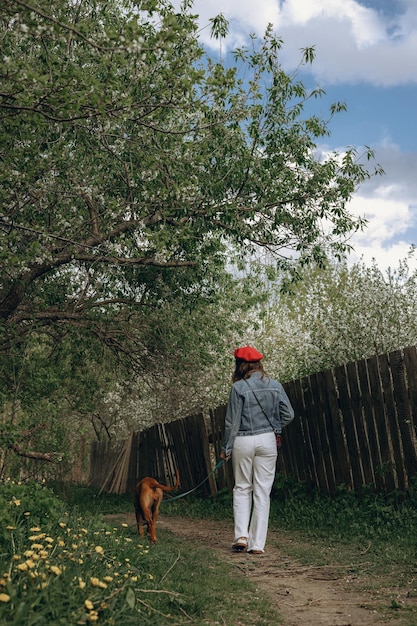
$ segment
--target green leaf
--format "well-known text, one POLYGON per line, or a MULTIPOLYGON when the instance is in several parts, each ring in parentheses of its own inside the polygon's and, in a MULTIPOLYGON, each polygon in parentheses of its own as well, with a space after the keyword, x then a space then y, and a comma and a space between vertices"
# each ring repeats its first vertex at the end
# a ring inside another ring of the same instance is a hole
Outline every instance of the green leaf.
POLYGON ((132 588, 128 588, 126 595, 126 602, 131 610, 132 609, 133 609, 135 605, 136 599, 135 594, 132 588))

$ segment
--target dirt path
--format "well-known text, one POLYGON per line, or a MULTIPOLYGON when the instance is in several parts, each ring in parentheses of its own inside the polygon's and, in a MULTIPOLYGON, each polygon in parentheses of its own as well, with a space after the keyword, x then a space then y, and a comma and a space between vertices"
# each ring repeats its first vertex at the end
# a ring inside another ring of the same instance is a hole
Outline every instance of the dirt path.
MULTIPOLYGON (((235 554, 231 550, 232 527, 223 522, 163 516, 158 520, 158 528, 165 529, 212 549, 216 556, 234 566, 240 575, 250 578, 262 592, 269 596, 283 620, 283 626, 370 626, 374 625, 399 626, 412 622, 403 622, 400 618, 392 619, 386 612, 389 602, 388 596, 377 589, 372 594, 359 592, 355 587, 355 576, 347 574, 347 567, 329 566, 318 567, 305 566, 288 556, 286 546, 293 540, 288 532, 279 535, 269 532, 266 553, 259 556, 242 553, 235 554)), ((135 523, 133 514, 126 520, 130 525, 135 523)))

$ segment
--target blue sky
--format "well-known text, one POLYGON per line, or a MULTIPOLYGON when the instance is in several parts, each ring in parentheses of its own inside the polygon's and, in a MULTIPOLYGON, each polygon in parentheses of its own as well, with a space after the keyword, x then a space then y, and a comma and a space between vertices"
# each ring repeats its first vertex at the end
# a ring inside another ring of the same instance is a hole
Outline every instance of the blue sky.
MULTIPOLYGON (((376 160, 385 169, 385 176, 373 179, 362 186, 352 199, 349 210, 368 219, 368 227, 363 234, 355 235, 351 242, 356 251, 350 256, 351 263, 361 258, 369 264, 374 258, 381 269, 396 268, 400 260, 406 257, 411 244, 417 243, 417 0, 194 0, 193 12, 199 14, 202 28, 209 23, 209 18, 221 13, 229 20, 229 36, 223 44, 223 54, 248 42, 249 32, 262 36, 268 23, 273 23, 275 33, 283 39, 282 64, 289 72, 298 66, 301 48, 315 46, 316 57, 306 79, 326 90, 326 96, 322 103, 323 116, 327 116, 327 104, 336 101, 344 101, 349 109, 336 117, 331 126, 331 136, 321 148, 342 150, 346 146, 370 146, 375 152, 376 160)), ((209 37, 209 29, 204 27, 200 34, 202 41, 215 52, 220 44, 209 37)))

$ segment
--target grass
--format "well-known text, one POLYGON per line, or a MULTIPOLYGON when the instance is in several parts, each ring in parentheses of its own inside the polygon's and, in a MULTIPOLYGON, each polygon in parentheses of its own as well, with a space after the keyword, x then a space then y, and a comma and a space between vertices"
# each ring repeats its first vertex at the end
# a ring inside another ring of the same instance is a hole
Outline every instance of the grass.
MULTIPOLYGON (((268 601, 257 592, 248 579, 237 575, 232 567, 213 557, 212 553, 194 544, 191 551, 187 542, 163 529, 159 530, 161 550, 150 547, 146 540, 139 542, 135 529, 124 524, 105 524, 103 515, 110 513, 132 513, 132 497, 101 494, 86 488, 54 485, 52 489, 35 483, 20 485, 9 482, 0 486, 0 624, 29 626, 55 624, 128 624, 179 625, 194 623, 205 625, 238 624, 244 614, 244 626, 272 626, 277 624, 277 618, 268 601)), ((380 594, 389 615, 401 615, 401 624, 417 624, 417 614, 412 603, 404 600, 405 596, 415 597, 417 572, 417 499, 412 489, 408 494, 375 495, 370 489, 356 495, 341 489, 334 498, 323 498, 297 484, 276 482, 272 496, 270 527, 286 539, 285 552, 305 565, 340 567, 356 589, 380 594)), ((164 514, 232 520, 231 495, 224 492, 211 499, 188 498, 164 502, 164 514)))
POLYGON ((30 626, 90 624, 94 623, 110 625, 149 624, 156 626, 180 625, 192 623, 211 626, 218 624, 238 624, 241 616, 245 615, 245 626, 274 626, 276 617, 271 621, 270 604, 255 592, 249 581, 236 576, 234 568, 213 558, 209 551, 194 546, 191 551, 184 541, 165 531, 160 531, 160 544, 164 546, 163 550, 150 546, 146 540, 139 542, 135 529, 124 524, 105 524, 100 513, 126 510, 127 498, 102 497, 89 490, 75 489, 66 492, 67 502, 47 488, 36 484, 17 485, 11 482, 0 486, 0 621, 1 625, 30 626))
MULTIPOLYGON (((401 620, 401 625, 415 626, 417 619, 417 497, 414 487, 407 493, 376 494, 370 489, 365 489, 359 494, 341 488, 334 497, 321 497, 315 492, 310 492, 307 487, 290 481, 278 482, 274 486, 271 501, 270 528, 285 541, 285 553, 303 565, 334 568, 343 578, 350 590, 366 594, 371 609, 376 604, 391 618, 401 620)), ((214 502, 195 499, 192 503, 180 501, 166 504, 165 510, 182 516, 207 517, 222 519, 231 518, 231 503, 229 494, 220 494, 214 502)))

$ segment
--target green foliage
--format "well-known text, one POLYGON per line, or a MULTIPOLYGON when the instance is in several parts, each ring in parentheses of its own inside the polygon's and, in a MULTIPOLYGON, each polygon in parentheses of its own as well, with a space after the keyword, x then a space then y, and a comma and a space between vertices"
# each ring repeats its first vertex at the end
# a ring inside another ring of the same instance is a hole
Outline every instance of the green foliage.
POLYGON ((280 295, 276 303, 272 303, 264 317, 261 343, 267 356, 271 372, 285 380, 294 379, 346 363, 385 353, 417 343, 417 271, 410 269, 410 263, 413 259, 414 251, 410 251, 410 257, 403 260, 397 268, 382 272, 375 263, 370 266, 360 262, 351 267, 344 263, 331 262, 324 268, 305 268, 300 275, 300 282, 292 286, 292 293, 280 295))
POLYGON ((30 482, 19 484, 12 481, 7 481, 0 484, 0 545, 3 550, 6 544, 10 541, 11 528, 15 538, 26 535, 29 527, 45 522, 55 524, 64 517, 65 509, 63 503, 56 497, 52 491, 42 484, 35 482, 30 482))
MULTIPOLYGON (((220 622, 235 623, 244 609, 248 626, 272 626, 267 602, 254 593, 249 582, 243 578, 239 580, 232 569, 214 558, 205 550, 196 546, 191 551, 188 545, 162 531, 160 536, 163 549, 149 546, 147 540, 139 541, 136 528, 123 523, 107 524, 96 514, 81 515, 77 509, 67 508, 46 489, 34 484, 22 486, 9 483, 0 504, 0 520, 6 522, 0 554, 0 624, 78 624, 98 623, 110 626, 116 624, 149 624, 163 626, 171 622, 177 624, 220 622), (45 516, 34 514, 38 499, 42 500, 45 516), (223 603, 226 590, 229 602, 223 603), (198 576, 190 576, 190 572, 198 572, 198 576)), ((84 489, 80 494, 80 504, 88 503, 84 489)))
MULTIPOLYGON (((236 51, 235 62, 226 65, 208 57, 197 37, 198 23, 188 0, 178 8, 163 0, 138 4, 126 1, 68 3, 62 0, 38 1, 30 5, 4 0, 1 13, 0 128, 0 230, 0 361, 2 422, 25 429, 29 424, 49 424, 34 443, 70 458, 90 428, 98 438, 125 434, 128 430, 218 404, 225 399, 229 374, 229 357, 236 342, 247 335, 252 305, 257 317, 262 297, 258 282, 264 278, 263 264, 258 261, 266 250, 273 259, 270 276, 311 263, 323 264, 327 253, 344 254, 346 236, 363 225, 345 207, 355 188, 374 173, 354 149, 320 158, 316 141, 328 133, 328 121, 343 107, 333 106, 327 119, 303 113, 306 103, 320 94, 283 70, 279 57, 282 44, 269 26, 263 39, 252 38, 250 48, 236 51), (59 424, 72 425, 69 437, 59 424)), ((227 22, 221 14, 211 21, 213 35, 221 39, 227 32, 227 22)), ((302 62, 313 62, 313 47, 303 51, 302 62)))
POLYGON ((210 19, 211 25, 211 37, 218 39, 226 37, 228 32, 228 22, 222 13, 213 18, 210 19))
MULTIPOLYGON (((106 340, 127 317, 141 327, 140 307, 157 307, 179 293, 200 292, 210 280, 214 287, 232 250, 243 257, 261 246, 276 252, 278 266, 282 248, 292 248, 303 261, 323 258, 321 220, 325 217, 334 228, 326 243, 340 246, 339 236, 360 225, 343 210, 353 189, 370 175, 349 150, 341 163, 336 154, 323 162, 313 154, 314 140, 327 132, 327 124, 316 117, 306 120, 300 115, 308 95, 304 86, 284 73, 277 58, 281 43, 268 30, 262 42, 253 41, 253 50, 238 51, 245 82, 239 76, 239 68, 227 68, 205 57, 196 35, 197 22, 186 2, 178 13, 168 2, 154 2, 144 6, 139 15, 130 1, 73 5, 57 0, 27 8, 10 0, 2 4, 3 56, 0 150, 3 158, 1 194, 5 245, 0 250, 0 260, 8 270, 1 286, 1 319, 11 321, 19 336, 37 326, 77 326, 106 340)), ((228 25, 221 15, 212 21, 216 35, 225 36, 228 25)), ((3 348, 15 339, 4 326, 3 348)), ((311 50, 304 55, 312 61, 311 50)))
POLYGON ((300 531, 309 536, 334 542, 361 545, 371 542, 376 550, 388 542, 396 546, 402 552, 414 549, 412 539, 417 521, 417 502, 413 489, 406 493, 375 494, 371 489, 364 489, 359 493, 348 490, 342 486, 334 497, 320 496, 316 491, 312 491, 305 485, 278 477, 272 492, 271 518, 272 524, 294 531, 300 531))

